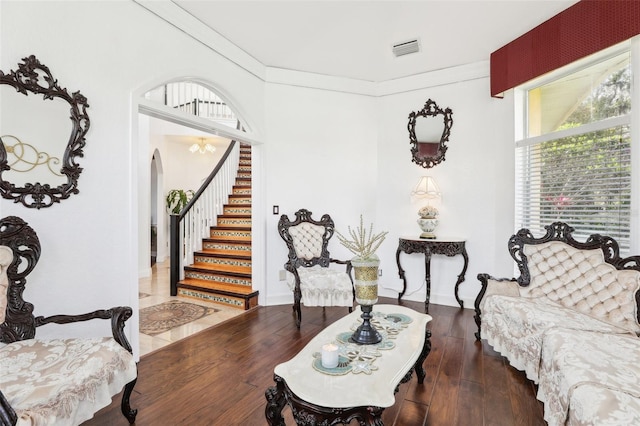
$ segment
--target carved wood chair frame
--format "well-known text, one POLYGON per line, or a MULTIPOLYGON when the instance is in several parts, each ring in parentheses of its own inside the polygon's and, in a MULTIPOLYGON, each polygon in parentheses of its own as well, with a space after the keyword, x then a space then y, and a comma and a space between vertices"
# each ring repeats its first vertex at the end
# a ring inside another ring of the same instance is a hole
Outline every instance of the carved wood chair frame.
MULTIPOLYGON (((106 319, 111 321, 112 334, 115 340, 131 354, 132 350, 124 332, 125 322, 132 316, 132 309, 128 307, 116 307, 106 310, 101 310, 79 315, 57 315, 46 317, 40 316, 34 317, 33 313, 34 305, 23 300, 23 295, 27 277, 37 264, 41 253, 41 246, 35 231, 24 221, 20 217, 10 216, 0 219, 0 245, 6 246, 12 249, 14 257, 7 270, 8 281, 7 304, 5 322, 0 325, 0 342, 7 344, 14 342, 35 338, 36 328, 43 325, 52 323, 63 324, 85 321, 93 319, 106 319)), ((132 425, 135 421, 137 410, 131 409, 129 401, 136 379, 126 385, 122 396, 121 411, 132 425)), ((15 412, 0 391, 0 424, 15 424, 17 417, 15 412)))
MULTIPOLYGON (((301 297, 300 278, 298 272, 298 267, 311 267, 317 265, 328 268, 331 263, 346 265, 346 272, 351 280, 353 293, 353 299, 355 302, 355 287, 353 286, 352 267, 351 262, 331 258, 328 248, 328 244, 335 231, 335 227, 333 219, 327 214, 322 215, 321 220, 315 220, 311 217, 312 213, 308 210, 304 209, 300 209, 295 214, 295 220, 290 221, 287 215, 282 215, 278 224, 278 232, 287 245, 288 251, 288 260, 284 265, 285 270, 293 274, 295 279, 293 312, 296 318, 296 326, 300 329, 301 317, 301 297), (324 232, 322 236, 321 256, 308 259, 299 257, 296 251, 292 237, 289 231, 291 227, 294 227, 304 222, 319 226, 324 227, 324 232)), ((353 309, 349 307, 349 313, 353 309)))

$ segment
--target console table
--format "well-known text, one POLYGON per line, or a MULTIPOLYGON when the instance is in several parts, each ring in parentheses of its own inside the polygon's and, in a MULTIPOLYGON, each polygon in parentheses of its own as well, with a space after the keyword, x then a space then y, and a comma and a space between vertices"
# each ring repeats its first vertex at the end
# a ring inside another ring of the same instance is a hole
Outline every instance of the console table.
POLYGON ((462 256, 464 260, 463 268, 457 279, 454 290, 455 297, 461 308, 463 308, 463 302, 458 295, 458 289, 460 284, 465 280, 465 276, 468 265, 468 257, 465 246, 465 240, 459 239, 424 239, 408 237, 400 237, 398 247, 396 253, 396 258, 399 276, 403 281, 403 288, 398 297, 399 302, 406 291, 407 283, 404 270, 401 265, 400 258, 401 251, 408 254, 417 253, 423 253, 425 260, 425 274, 426 288, 425 313, 429 312, 431 285, 430 269, 431 255, 436 254, 445 255, 450 257, 458 255, 462 256))
MULTIPOLYGON (((359 321, 362 313, 359 306, 353 312, 332 324, 318 334, 292 359, 275 367, 274 372, 275 386, 268 388, 265 394, 267 401, 265 415, 269 425, 284 426, 282 411, 286 405, 290 405, 296 424, 321 425, 347 424, 355 419, 362 425, 382 425, 381 415, 385 408, 395 404, 395 394, 400 384, 409 381, 415 368, 418 378, 418 383, 422 384, 426 375, 422 365, 431 349, 430 332, 426 327, 431 317, 402 306, 390 305, 374 305, 372 313, 397 314, 410 318, 411 322, 392 339, 395 345, 391 350, 379 350, 380 354, 372 363, 377 368, 367 373, 350 371, 345 374, 333 375, 319 371, 313 365, 314 353, 321 350, 322 345, 336 340, 336 336, 353 330, 353 326, 359 321)), ((375 348, 376 345, 364 345, 360 348, 375 348)))

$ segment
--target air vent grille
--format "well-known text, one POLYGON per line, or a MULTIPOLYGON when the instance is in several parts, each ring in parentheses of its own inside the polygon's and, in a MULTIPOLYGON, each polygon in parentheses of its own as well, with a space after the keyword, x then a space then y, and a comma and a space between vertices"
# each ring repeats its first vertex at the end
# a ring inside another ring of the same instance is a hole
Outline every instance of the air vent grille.
POLYGON ((406 41, 400 43, 394 44, 392 48, 393 54, 397 57, 413 53, 420 52, 420 44, 418 39, 414 39, 406 41))

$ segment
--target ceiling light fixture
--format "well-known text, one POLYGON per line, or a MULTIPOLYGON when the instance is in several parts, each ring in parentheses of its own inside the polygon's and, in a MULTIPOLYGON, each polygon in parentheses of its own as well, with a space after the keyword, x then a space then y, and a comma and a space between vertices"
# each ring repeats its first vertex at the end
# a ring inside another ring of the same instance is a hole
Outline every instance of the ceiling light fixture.
POLYGON ((200 142, 199 143, 195 143, 188 149, 193 153, 194 153, 198 152, 202 154, 204 154, 207 152, 213 153, 216 149, 212 144, 206 143, 204 138, 200 138, 200 142))

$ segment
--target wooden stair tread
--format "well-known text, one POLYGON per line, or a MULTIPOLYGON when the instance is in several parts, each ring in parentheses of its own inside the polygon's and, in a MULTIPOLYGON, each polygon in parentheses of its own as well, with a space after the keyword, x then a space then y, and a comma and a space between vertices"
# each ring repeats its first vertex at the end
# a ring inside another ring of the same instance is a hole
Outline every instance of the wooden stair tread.
MULTIPOLYGON (((219 269, 221 265, 213 265, 205 263, 198 263, 184 267, 185 271, 191 271, 200 272, 208 274, 217 274, 227 276, 237 277, 246 279, 251 277, 251 272, 230 272, 225 269, 232 265, 228 265, 224 270, 219 269)), ((236 269, 240 269, 244 267, 235 266, 236 269)))
POLYGON ((228 201, 223 206, 223 213, 217 216, 217 224, 210 227, 209 237, 202 239, 203 248, 194 254, 194 264, 184 267, 185 278, 177 283, 178 293, 184 296, 247 309, 258 306, 258 291, 253 290, 251 283, 252 277, 251 237, 252 227, 252 202, 251 147, 243 145, 240 148, 240 157, 237 172, 228 201))
POLYGON ((209 251, 203 250, 204 251, 199 251, 194 253, 195 256, 203 256, 215 258, 232 259, 247 260, 251 260, 251 256, 239 254, 235 255, 221 254, 209 251))
POLYGON ((203 263, 205 262, 196 262, 189 267, 196 269, 203 272, 210 273, 222 272, 228 275, 241 275, 250 278, 251 276, 251 267, 249 266, 226 265, 203 263))
POLYGON ((251 243, 251 238, 247 239, 244 237, 240 237, 218 236, 211 236, 207 238, 203 238, 203 242, 218 243, 226 243, 236 245, 246 245, 251 243))
POLYGON ((213 235, 209 237, 209 241, 224 242, 246 243, 250 244, 252 240, 250 236, 219 236, 213 235))
POLYGON ((236 294, 243 296, 251 295, 255 293, 257 294, 257 291, 248 286, 233 284, 216 283, 204 280, 186 278, 178 283, 177 285, 185 288, 198 289, 213 291, 217 291, 226 294, 236 294))
POLYGON ((228 226, 226 225, 222 226, 218 225, 210 228, 210 232, 216 231, 231 232, 251 232, 251 227, 245 226, 228 226))

